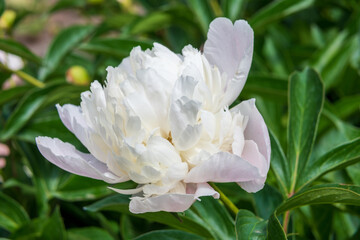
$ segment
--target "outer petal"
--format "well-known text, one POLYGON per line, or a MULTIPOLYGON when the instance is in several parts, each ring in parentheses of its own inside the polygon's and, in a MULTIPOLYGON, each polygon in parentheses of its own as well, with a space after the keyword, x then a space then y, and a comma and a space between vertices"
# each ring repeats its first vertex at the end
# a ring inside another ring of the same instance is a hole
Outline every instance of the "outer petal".
POLYGON ((247 161, 237 155, 226 152, 220 152, 215 154, 208 159, 191 169, 186 177, 185 176, 184 182, 200 183, 203 182, 238 182, 251 181, 261 177, 258 169, 247 161))
POLYGON ((257 109, 255 105, 255 99, 249 99, 251 100, 244 101, 239 104, 230 110, 233 112, 238 112, 239 110, 243 116, 248 116, 248 122, 244 132, 245 140, 252 140, 256 143, 260 153, 264 156, 266 160, 269 168, 270 162, 271 148, 269 135, 268 130, 263 118, 257 109))
POLYGON ((202 196, 212 196, 215 198, 219 198, 219 194, 206 183, 196 184, 196 188, 193 193, 185 194, 166 194, 154 197, 147 198, 137 197, 132 198, 129 206, 130 212, 137 214, 139 213, 152 212, 164 211, 171 212, 182 212, 186 210, 193 204, 195 200, 202 196))
POLYGON ((226 85, 224 101, 224 105, 230 105, 239 95, 246 81, 247 76, 251 66, 253 50, 253 31, 246 21, 242 20, 237 20, 233 26, 232 22, 226 18, 218 18, 211 22, 208 34, 208 39, 205 43, 204 48, 204 54, 210 63, 218 67, 222 73, 226 73, 229 79, 230 79, 226 85))
POLYGON ((76 150, 74 146, 68 143, 65 143, 58 139, 54 139, 47 137, 37 137, 36 142, 39 150, 45 158, 57 166, 69 172, 79 175, 96 179, 103 180, 109 183, 116 183, 125 181, 128 178, 121 178, 108 171, 107 166, 95 158, 90 154, 85 154, 76 150))

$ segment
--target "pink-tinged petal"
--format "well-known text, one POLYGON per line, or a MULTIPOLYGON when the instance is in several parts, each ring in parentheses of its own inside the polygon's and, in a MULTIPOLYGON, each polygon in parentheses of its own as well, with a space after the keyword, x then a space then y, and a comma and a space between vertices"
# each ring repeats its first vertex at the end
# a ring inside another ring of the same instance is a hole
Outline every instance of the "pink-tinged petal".
POLYGON ((96 179, 103 180, 109 183, 115 183, 122 182, 128 180, 126 177, 119 177, 110 172, 109 171, 106 165, 95 158, 91 154, 87 154, 77 151, 74 146, 68 143, 65 143, 58 139, 54 139, 47 137, 37 137, 36 142, 39 150, 44 157, 49 161, 55 165, 67 171, 78 175, 92 178, 96 179))
POLYGON ((269 168, 270 162, 271 148, 269 135, 268 130, 263 118, 257 109, 255 103, 255 99, 249 99, 251 100, 244 101, 239 104, 230 110, 233 112, 238 112, 239 110, 243 116, 248 116, 248 120, 247 125, 244 132, 245 140, 252 140, 256 143, 260 153, 265 157, 268 166, 269 168))
POLYGON ((186 177, 185 176, 184 182, 198 183, 207 182, 238 182, 251 181, 260 177, 258 169, 254 166, 244 159, 234 154, 226 152, 220 152, 213 155, 208 159, 191 169, 186 177))
POLYGON ((8 156, 10 154, 10 150, 8 146, 4 144, 0 143, 0 156, 8 156))
POLYGON ((250 163, 254 166, 258 168, 261 176, 266 176, 269 169, 269 166, 266 159, 265 158, 259 151, 257 144, 252 140, 245 140, 245 142, 241 157, 250 163))
POLYGON ((257 192, 263 188, 266 180, 266 177, 262 177, 255 180, 246 182, 238 182, 238 185, 246 191, 250 193, 254 193, 257 192))
POLYGON ((130 212, 137 214, 141 213, 152 212, 164 211, 169 212, 182 212, 187 210, 193 204, 195 200, 202 196, 212 196, 215 198, 219 198, 219 194, 206 183, 196 184, 197 185, 188 184, 191 189, 193 193, 183 194, 166 194, 154 197, 145 198, 139 197, 132 197, 131 201, 129 206, 130 212))
POLYGON ((246 21, 242 20, 237 20, 233 26, 232 22, 226 18, 216 18, 210 25, 208 34, 208 38, 204 46, 204 54, 210 63, 218 67, 222 73, 226 73, 229 80, 226 85, 225 94, 224 105, 230 105, 239 95, 246 81, 247 76, 250 69, 252 60, 254 35, 252 29, 246 21))
POLYGON ((266 176, 268 172, 269 168, 269 164, 268 163, 264 156, 260 153, 257 144, 252 140, 246 140, 245 143, 243 151, 241 157, 256 167, 257 167, 260 173, 261 177, 258 178, 251 181, 242 182, 238 182, 238 183, 245 191, 250 192, 256 192, 262 189, 264 186, 266 180, 266 176))

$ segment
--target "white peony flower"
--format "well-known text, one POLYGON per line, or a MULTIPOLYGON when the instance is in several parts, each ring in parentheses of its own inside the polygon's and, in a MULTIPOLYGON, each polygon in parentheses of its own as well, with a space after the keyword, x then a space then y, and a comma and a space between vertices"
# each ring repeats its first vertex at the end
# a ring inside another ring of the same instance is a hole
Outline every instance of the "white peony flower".
POLYGON ((72 105, 57 106, 60 117, 67 128, 74 133, 89 151, 89 154, 81 153, 68 143, 46 137, 38 137, 36 141, 40 152, 51 162, 67 171, 80 175, 115 183, 131 180, 139 184, 138 188, 130 190, 110 189, 123 194, 132 194, 129 211, 136 213, 161 211, 182 212, 189 208, 194 201, 202 196, 212 196, 218 199, 219 195, 207 182, 238 182, 243 189, 250 192, 258 191, 263 187, 269 167, 270 155, 270 143, 267 128, 255 105, 255 100, 244 101, 229 111, 228 106, 237 98, 245 83, 251 65, 253 48, 253 31, 246 21, 240 20, 233 25, 231 21, 225 18, 217 18, 211 24, 203 54, 189 45, 183 48, 182 55, 177 55, 162 45, 155 43, 153 49, 144 51, 137 47, 132 50, 129 57, 123 60, 119 67, 108 67, 107 81, 104 87, 96 81, 91 84, 90 90, 81 94, 81 107, 72 105))

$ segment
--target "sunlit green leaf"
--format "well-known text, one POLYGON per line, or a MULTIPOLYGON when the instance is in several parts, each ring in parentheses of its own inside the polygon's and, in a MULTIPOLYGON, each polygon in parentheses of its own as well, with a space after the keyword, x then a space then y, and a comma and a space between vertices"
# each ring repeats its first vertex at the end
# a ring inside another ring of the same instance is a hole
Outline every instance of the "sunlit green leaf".
POLYGON ((360 186, 355 186, 343 184, 325 184, 323 185, 319 185, 301 190, 293 196, 280 205, 277 210, 277 214, 280 214, 286 211, 302 206, 306 205, 319 204, 329 204, 340 203, 353 205, 360 206, 360 186))
POLYGON ((291 182, 290 193, 295 189, 297 179, 298 179, 304 167, 308 160, 311 153, 316 134, 317 127, 321 109, 323 104, 324 92, 322 83, 317 73, 311 69, 307 68, 302 72, 293 74, 290 78, 289 95, 289 114, 288 137, 288 154, 287 154, 289 162, 291 174, 291 182))
POLYGON ((66 29, 60 32, 53 41, 50 46, 43 60, 43 67, 39 70, 39 76, 40 80, 44 80, 56 69, 68 52, 74 48, 85 38, 89 36, 94 29, 94 26, 73 26, 66 29))

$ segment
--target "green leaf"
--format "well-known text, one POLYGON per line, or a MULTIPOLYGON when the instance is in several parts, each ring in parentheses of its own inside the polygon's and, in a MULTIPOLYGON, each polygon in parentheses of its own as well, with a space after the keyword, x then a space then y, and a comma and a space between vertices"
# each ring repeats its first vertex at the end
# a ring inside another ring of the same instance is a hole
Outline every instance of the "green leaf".
POLYGON ((60 0, 55 3, 50 10, 50 13, 53 13, 60 10, 70 8, 76 8, 85 7, 86 3, 86 0, 60 0))
POLYGON ((121 59, 126 56, 128 56, 130 52, 134 47, 139 46, 144 50, 152 47, 152 43, 150 42, 140 41, 136 40, 124 39, 106 38, 108 39, 94 39, 91 41, 80 45, 79 49, 85 51, 93 53, 102 54, 110 56, 113 56, 118 58, 121 59))
POLYGON ((100 228, 94 227, 86 227, 82 228, 76 228, 70 229, 67 231, 68 235, 68 240, 113 240, 113 237, 108 233, 104 230, 100 228))
POLYGON ((68 103, 72 98, 78 99, 80 95, 80 92, 84 90, 84 87, 73 86, 66 83, 58 82, 54 82, 50 84, 41 89, 36 88, 30 91, 23 97, 12 114, 7 121, 4 127, 0 132, 0 140, 4 141, 10 138, 19 132, 33 117, 36 113, 40 109, 46 106, 53 105, 56 103, 63 103, 64 101, 68 103))
POLYGON ((27 121, 29 121, 34 114, 42 105, 45 101, 48 93, 57 87, 57 85, 52 84, 42 89, 37 88, 30 91, 28 93, 20 102, 10 117, 7 121, 4 127, 0 132, 0 141, 4 141, 10 138, 25 125, 27 121))
POLYGON ((240 240, 243 239, 256 239, 260 240, 262 239, 266 240, 266 234, 267 222, 260 218, 256 216, 251 212, 247 210, 239 210, 239 211, 236 217, 235 223, 236 235, 236 239, 240 240))
POLYGON ((323 103, 324 95, 323 85, 317 73, 313 69, 307 68, 302 72, 297 72, 290 77, 289 94, 289 114, 288 137, 288 155, 287 153, 291 174, 291 182, 290 193, 295 190, 296 182, 300 174, 308 160, 311 153, 316 134, 318 122, 323 103))
POLYGON ((161 11, 157 12, 154 12, 142 18, 138 19, 131 25, 129 30, 132 36, 133 35, 137 35, 142 33, 153 32, 164 28, 170 26, 173 19, 173 18, 169 13, 161 11))
POLYGON ((323 156, 309 163, 304 170, 299 179, 298 185, 300 189, 301 188, 328 172, 332 171, 336 169, 342 168, 360 161, 360 137, 354 140, 337 147, 329 152, 323 156))
POLYGON ((63 240, 67 239, 65 228, 60 214, 59 208, 58 207, 50 218, 44 217, 39 218, 33 220, 16 231, 12 234, 12 239, 22 240, 33 239, 46 239, 63 240))
POLYGON ((11 53, 27 60, 37 63, 37 64, 41 64, 41 59, 30 51, 29 49, 20 43, 10 39, 6 39, 2 38, 0 40, 0 50, 2 50, 6 52, 11 53))
POLYGON ((329 204, 340 203, 353 205, 360 206, 360 186, 356 186, 341 184, 325 184, 323 185, 319 185, 301 190, 281 204, 277 210, 277 214, 280 214, 286 211, 306 205, 319 204, 329 204))
POLYGON ((267 228, 268 229, 267 234, 267 239, 270 240, 286 240, 286 233, 285 233, 283 228, 276 215, 276 213, 275 213, 269 218, 267 228))
POLYGON ((225 1, 221 1, 223 12, 224 10, 224 16, 231 19, 233 21, 237 20, 237 19, 241 18, 243 12, 246 4, 246 0, 223 0, 225 1))
POLYGON ((5 9, 5 0, 0 0, 0 18, 3 13, 5 9))
POLYGON ((288 81, 285 79, 262 74, 250 74, 245 85, 244 89, 241 94, 241 96, 248 94, 256 94, 262 97, 274 100, 279 100, 286 103, 287 95, 288 81))
POLYGON ((30 221, 29 217, 23 207, 17 202, 13 199, 3 193, 0 192, 0 227, 5 229, 11 232, 17 229, 24 224, 30 221))
POLYGON ((93 200, 108 195, 112 192, 106 187, 109 185, 105 182, 97 180, 87 178, 75 175, 71 175, 71 176, 66 182, 63 186, 59 187, 56 191, 51 193, 54 197, 62 200, 69 201, 78 201, 93 200))
POLYGON ((93 32, 94 28, 93 26, 72 26, 60 32, 55 38, 51 44, 43 60, 43 66, 39 72, 39 79, 44 80, 57 68, 65 56, 83 40, 87 37, 93 32))
POLYGON ((297 12, 305 9, 309 7, 313 4, 314 0, 295 1, 293 0, 277 0, 279 1, 274 1, 264 7, 258 11, 256 13, 250 20, 250 24, 255 31, 255 33, 258 29, 263 28, 270 23, 276 20, 280 19, 297 12))
POLYGON ((92 204, 86 207, 84 209, 92 212, 101 211, 105 210, 118 212, 123 213, 137 217, 143 218, 148 220, 158 222, 175 228, 181 230, 193 233, 209 238, 213 235, 207 230, 207 226, 203 226, 193 219, 188 216, 195 215, 191 210, 187 210, 184 215, 179 215, 177 216, 168 212, 161 212, 138 214, 133 214, 129 212, 129 196, 119 194, 115 194, 117 195, 110 196, 92 204))
POLYGON ((217 239, 235 239, 234 225, 234 221, 224 206, 217 200, 212 197, 202 197, 200 201, 195 202, 192 207, 204 222, 208 229, 208 230, 212 232, 213 236, 217 239))
POLYGON ((165 240, 178 240, 182 239, 184 240, 189 239, 196 240, 200 240, 204 239, 203 237, 182 231, 176 230, 158 230, 156 231, 152 231, 148 233, 142 235, 134 239, 135 240, 156 240, 160 239, 165 240))
POLYGON ((287 196, 288 194, 288 189, 290 189, 290 183, 289 179, 290 179, 289 165, 281 146, 279 142, 272 132, 270 131, 269 130, 270 135, 271 147, 271 169, 273 172, 278 182, 279 188, 283 194, 283 195, 287 196))
POLYGON ((31 86, 18 86, 20 87, 16 87, 5 90, 0 90, 0 106, 12 100, 24 95, 24 94, 32 88, 31 86))
POLYGON ((202 31, 204 36, 206 36, 210 23, 213 20, 214 16, 214 15, 209 4, 209 1, 197 0, 188 0, 187 2, 190 8, 195 14, 201 27, 202 31))

